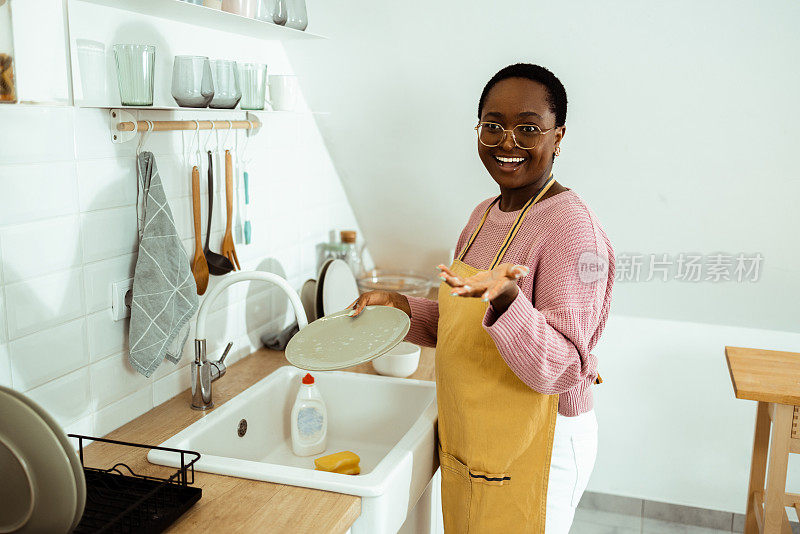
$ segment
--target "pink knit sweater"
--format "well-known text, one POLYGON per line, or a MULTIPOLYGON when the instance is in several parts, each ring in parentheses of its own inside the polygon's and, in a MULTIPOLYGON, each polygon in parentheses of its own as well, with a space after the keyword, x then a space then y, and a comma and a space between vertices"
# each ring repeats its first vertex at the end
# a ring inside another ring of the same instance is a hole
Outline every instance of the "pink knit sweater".
MULTIPOLYGON (((522 381, 535 390, 545 394, 559 394, 559 414, 566 416, 576 416, 593 408, 591 387, 598 373, 596 356, 591 353, 603 331, 610 307, 615 268, 613 248, 596 216, 576 192, 569 189, 536 203, 528 213, 502 261, 529 266, 530 274, 518 281, 521 291, 506 311, 499 315, 490 304, 483 320, 483 327, 492 338, 505 362, 522 381)), ((520 211, 502 212, 497 202, 491 209, 485 223, 464 258, 464 262, 479 269, 487 269, 520 211)), ((408 297, 412 311, 411 328, 405 339, 420 346, 436 346, 439 314, 438 302, 418 297, 408 297)), ((494 196, 480 203, 473 211, 457 242, 456 255, 462 250, 494 196)))

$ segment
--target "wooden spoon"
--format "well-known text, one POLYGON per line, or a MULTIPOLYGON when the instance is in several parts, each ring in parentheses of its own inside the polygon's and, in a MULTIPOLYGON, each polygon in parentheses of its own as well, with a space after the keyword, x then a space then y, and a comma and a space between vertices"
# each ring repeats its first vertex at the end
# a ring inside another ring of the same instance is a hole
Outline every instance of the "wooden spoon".
POLYGON ((201 242, 201 206, 200 202, 199 169, 195 165, 192 170, 192 190, 193 210, 195 241, 195 252, 191 267, 192 272, 196 282, 198 295, 204 294, 207 288, 209 280, 209 272, 203 249, 201 242))
POLYGON ((223 238, 221 250, 222 255, 228 258, 235 266, 236 270, 241 270, 238 258, 235 249, 232 234, 233 196, 232 158, 229 150, 225 150, 225 168, 226 190, 226 200, 227 216, 226 231, 223 238))

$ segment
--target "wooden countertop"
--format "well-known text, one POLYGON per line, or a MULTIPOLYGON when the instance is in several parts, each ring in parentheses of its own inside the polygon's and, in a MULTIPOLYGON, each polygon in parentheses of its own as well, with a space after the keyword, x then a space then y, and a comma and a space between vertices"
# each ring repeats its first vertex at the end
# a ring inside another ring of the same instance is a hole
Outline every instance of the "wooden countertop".
MULTIPOLYGON (((221 532, 232 533, 257 532, 333 533, 346 531, 361 513, 361 497, 319 490, 205 473, 195 470, 195 485, 203 489, 203 497, 166 532, 173 533, 221 532)), ((106 438, 152 445, 157 445, 212 411, 200 412, 190 409, 191 391, 187 390, 109 434, 106 438)), ((282 352, 262 349, 231 365, 223 378, 214 383, 213 392, 215 406, 220 406, 278 368, 288 364, 282 352)), ((118 462, 124 462, 138 474, 169 476, 175 469, 150 464, 146 458, 146 451, 95 442, 85 448, 85 466, 107 468, 118 462)), ((419 368, 410 378, 434 381, 434 349, 423 348, 419 368)), ((344 370, 359 373, 376 374, 369 362, 344 370)), ((190 373, 188 366, 184 372, 190 373)))
POLYGON ((750 348, 725 346, 725 353, 736 398, 791 405, 800 405, 800 353, 784 352, 750 348))

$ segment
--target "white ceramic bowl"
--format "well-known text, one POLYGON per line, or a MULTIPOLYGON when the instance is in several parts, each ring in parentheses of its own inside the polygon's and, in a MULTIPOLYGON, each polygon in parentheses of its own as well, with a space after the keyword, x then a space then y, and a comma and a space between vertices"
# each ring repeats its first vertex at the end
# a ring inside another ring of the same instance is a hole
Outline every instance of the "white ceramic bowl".
POLYGON ((386 353, 372 360, 373 367, 378 374, 404 378, 409 376, 417 370, 421 351, 420 347, 407 342, 402 342, 386 353))

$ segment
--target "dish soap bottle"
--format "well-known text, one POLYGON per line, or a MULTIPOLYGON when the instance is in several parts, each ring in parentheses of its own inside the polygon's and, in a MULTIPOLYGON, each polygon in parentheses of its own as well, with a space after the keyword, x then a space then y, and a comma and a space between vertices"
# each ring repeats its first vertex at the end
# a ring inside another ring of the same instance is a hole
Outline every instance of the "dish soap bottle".
POLYGON ((315 385, 315 380, 309 372, 303 378, 291 415, 292 448, 295 455, 300 456, 309 456, 325 452, 327 441, 327 418, 326 407, 321 395, 315 385))

